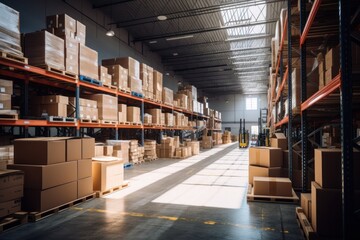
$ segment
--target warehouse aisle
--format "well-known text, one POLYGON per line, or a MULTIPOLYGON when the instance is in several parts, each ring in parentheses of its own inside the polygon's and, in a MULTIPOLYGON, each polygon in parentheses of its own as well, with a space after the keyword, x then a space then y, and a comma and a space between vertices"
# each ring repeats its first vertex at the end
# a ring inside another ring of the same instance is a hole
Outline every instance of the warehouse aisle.
POLYGON ((229 144, 220 146, 184 160, 159 160, 126 170, 126 178, 130 180, 130 187, 101 199, 96 199, 53 216, 36 223, 30 223, 1 235, 0 239, 130 239, 223 239, 303 239, 295 218, 294 205, 263 203, 246 203, 246 197, 248 166, 248 151, 238 149, 236 144, 229 144))

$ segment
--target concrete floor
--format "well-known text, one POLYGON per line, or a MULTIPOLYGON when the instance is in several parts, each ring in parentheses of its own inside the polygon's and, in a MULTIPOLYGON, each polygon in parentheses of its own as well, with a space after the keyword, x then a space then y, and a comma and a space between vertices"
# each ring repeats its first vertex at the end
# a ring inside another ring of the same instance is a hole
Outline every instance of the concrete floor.
POLYGON ((273 240, 280 239, 303 240, 302 236, 295 217, 295 205, 271 203, 247 203, 246 197, 248 162, 248 151, 238 149, 236 144, 228 144, 203 152, 199 155, 183 160, 158 160, 133 167, 125 170, 125 178, 130 180, 129 187, 100 199, 90 201, 44 219, 36 223, 30 223, 1 234, 0 239, 126 239, 130 240, 141 239, 162 239, 166 240, 179 239, 189 240, 194 239, 248 239, 266 239, 273 240))

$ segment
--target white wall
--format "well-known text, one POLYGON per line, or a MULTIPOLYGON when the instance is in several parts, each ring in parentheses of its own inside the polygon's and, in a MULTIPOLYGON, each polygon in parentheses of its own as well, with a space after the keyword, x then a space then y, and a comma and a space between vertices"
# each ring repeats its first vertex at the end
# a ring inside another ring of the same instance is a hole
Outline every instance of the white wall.
POLYGON ((220 111, 222 114, 222 122, 223 120, 222 128, 224 131, 225 127, 231 127, 232 134, 238 134, 239 130, 239 120, 245 118, 246 123, 245 128, 250 131, 250 126, 254 125, 258 126, 258 120, 260 113, 260 108, 266 108, 267 104, 267 98, 266 94, 254 95, 250 95, 233 94, 229 95, 225 95, 217 96, 209 98, 209 104, 210 108, 220 111), (246 97, 256 97, 258 100, 258 110, 246 110, 246 97))
POLYGON ((168 87, 176 91, 177 89, 177 81, 182 79, 178 76, 174 77, 166 76, 164 71, 164 67, 161 63, 161 57, 157 54, 150 51, 148 47, 139 42, 135 45, 127 40, 132 38, 125 29, 117 29, 113 28, 117 37, 109 37, 105 35, 107 30, 101 26, 107 26, 108 22, 113 22, 99 10, 93 9, 91 3, 87 0, 34 0, 30 1, 26 0, 19 1, 9 0, 4 0, 1 2, 20 12, 20 29, 21 33, 27 33, 37 31, 46 28, 46 16, 51 15, 65 13, 86 25, 86 45, 98 52, 99 65, 102 59, 118 57, 130 56, 138 60, 151 66, 155 69, 164 73, 164 86, 168 87), (89 19, 88 17, 94 19, 98 24, 89 19))

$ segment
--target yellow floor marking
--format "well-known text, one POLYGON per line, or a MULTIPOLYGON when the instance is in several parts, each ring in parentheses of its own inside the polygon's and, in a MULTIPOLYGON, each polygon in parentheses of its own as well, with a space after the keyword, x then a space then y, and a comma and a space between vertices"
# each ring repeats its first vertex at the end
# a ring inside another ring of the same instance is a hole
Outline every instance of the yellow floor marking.
POLYGON ((164 219, 172 221, 176 221, 179 219, 176 217, 163 216, 159 216, 156 218, 163 219, 164 219))
POLYGON ((216 223, 215 221, 205 221, 204 224, 213 225, 217 224, 216 223))

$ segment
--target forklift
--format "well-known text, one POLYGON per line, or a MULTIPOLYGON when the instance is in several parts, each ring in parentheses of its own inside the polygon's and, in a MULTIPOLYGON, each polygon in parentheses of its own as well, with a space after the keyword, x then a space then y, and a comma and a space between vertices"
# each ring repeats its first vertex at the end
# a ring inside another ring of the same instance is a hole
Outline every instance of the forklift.
POLYGON ((249 134, 248 130, 245 130, 245 119, 240 119, 239 137, 239 148, 247 148, 249 145, 249 134))
POLYGON ((260 116, 258 120, 258 137, 257 146, 264 146, 269 147, 270 145, 270 128, 266 127, 266 123, 268 111, 266 108, 262 108, 264 109, 260 109, 260 116))

